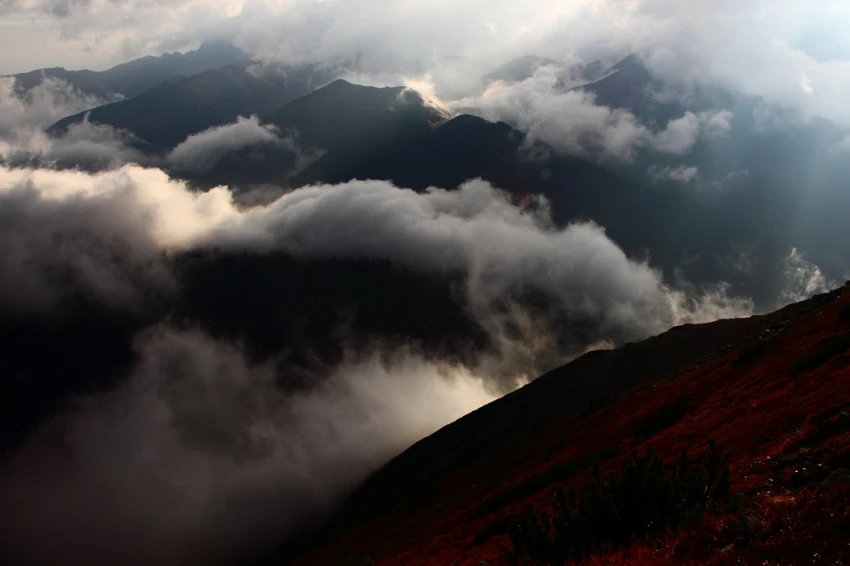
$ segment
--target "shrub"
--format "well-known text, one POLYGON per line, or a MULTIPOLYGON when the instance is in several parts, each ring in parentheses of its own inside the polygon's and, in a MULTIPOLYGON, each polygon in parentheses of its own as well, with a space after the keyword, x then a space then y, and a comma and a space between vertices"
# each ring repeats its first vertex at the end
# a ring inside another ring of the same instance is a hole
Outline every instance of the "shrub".
POLYGON ((580 494, 572 487, 567 494, 561 489, 553 497, 553 515, 530 508, 524 513, 509 518, 505 523, 513 547, 505 554, 510 563, 517 565, 553 565, 587 557, 593 550, 621 547, 646 536, 675 530, 700 519, 707 508, 727 503, 730 497, 728 456, 720 456, 712 440, 706 459, 700 465, 692 461, 684 450, 675 466, 667 466, 648 449, 644 457, 635 453, 631 460, 622 461, 622 470, 603 479, 598 464, 594 466, 589 484, 582 489, 580 494))
POLYGON ((850 349, 850 334, 843 334, 822 340, 816 344, 808 355, 797 362, 791 367, 790 372, 793 375, 799 374, 809 370, 815 369, 830 359, 839 355, 850 349))
POLYGON ((762 357, 767 353, 771 351, 775 343, 771 341, 760 340, 748 346, 741 351, 732 363, 735 366, 742 366, 753 362, 762 357))
POLYGON ((579 472, 588 468, 596 461, 608 460, 618 455, 616 447, 610 447, 550 466, 544 471, 521 482, 505 488, 489 499, 478 505, 471 518, 476 518, 496 511, 511 504, 524 499, 560 481, 564 481, 569 479, 579 472))
POLYGON ((850 322, 850 304, 846 304, 841 306, 838 312, 838 319, 843 322, 850 322))
POLYGON ((685 397, 662 407, 653 413, 646 416, 638 423, 635 429, 634 434, 636 438, 646 438, 677 423, 691 411, 691 398, 685 397))

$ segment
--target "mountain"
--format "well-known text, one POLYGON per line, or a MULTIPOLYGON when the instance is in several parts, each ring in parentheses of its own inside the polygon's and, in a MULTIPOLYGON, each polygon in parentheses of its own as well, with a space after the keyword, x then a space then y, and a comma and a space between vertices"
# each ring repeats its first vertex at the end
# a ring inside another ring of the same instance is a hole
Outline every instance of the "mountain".
POLYGON ((447 113, 426 103, 418 92, 402 87, 379 88, 357 85, 339 79, 318 90, 291 102, 265 119, 283 131, 295 131, 302 149, 323 151, 324 155, 297 177, 296 184, 315 182, 340 182, 351 179, 350 171, 362 161, 394 150, 429 132, 431 128, 446 120, 447 113))
POLYGON ((662 102, 656 97, 656 93, 662 91, 663 85, 633 53, 602 72, 599 80, 572 88, 593 94, 597 105, 628 110, 641 119, 654 124, 665 124, 668 120, 681 117, 687 108, 678 101, 662 102))
POLYGON ((287 147, 254 146, 232 154, 204 174, 176 173, 203 186, 211 186, 225 182, 237 187, 276 183, 294 187, 315 183, 340 183, 355 179, 380 179, 420 191, 432 186, 452 190, 468 180, 480 177, 513 194, 519 204, 535 193, 549 198, 554 220, 560 227, 576 220, 592 220, 604 226, 611 237, 630 255, 651 257, 654 265, 664 269, 671 278, 687 257, 689 261, 687 275, 693 282, 706 282, 729 276, 741 281, 740 275, 726 273, 719 259, 733 253, 733 244, 749 237, 748 224, 733 221, 681 191, 669 188, 648 188, 582 159, 561 155, 543 144, 527 145, 525 135, 507 125, 464 114, 448 120, 444 112, 427 104, 418 93, 401 87, 385 88, 366 87, 338 80, 285 105, 264 120, 281 131, 294 134, 301 151, 314 159, 299 169, 297 156, 287 147))
POLYGON ((13 75, 16 80, 16 89, 21 95, 40 84, 44 78, 51 77, 63 80, 82 93, 96 96, 104 100, 114 99, 115 97, 132 98, 168 80, 183 76, 189 76, 249 59, 243 51, 226 42, 220 41, 205 42, 196 50, 183 53, 166 53, 158 57, 148 56, 115 66, 104 71, 76 70, 67 70, 61 67, 41 69, 13 75))
POLYGON ((690 112, 700 119, 724 113, 729 124, 716 133, 700 135, 691 149, 681 155, 661 155, 656 152, 641 151, 631 163, 607 165, 612 171, 645 185, 685 191, 704 204, 749 229, 751 235, 746 243, 757 247, 759 278, 772 284, 764 296, 776 296, 782 284, 780 260, 796 247, 835 281, 845 276, 844 259, 850 251, 850 227, 839 217, 850 203, 845 189, 850 167, 840 148, 846 136, 844 128, 823 118, 802 116, 782 109, 765 100, 699 84, 677 85, 652 73, 637 56, 631 55, 607 70, 602 79, 576 88, 593 94, 597 104, 627 110, 655 131, 690 112), (657 177, 658 170, 674 170, 678 167, 689 167, 696 171, 696 178, 687 184, 657 177), (678 97, 661 99, 657 93, 679 93, 678 97))
MULTIPOLYGON (((664 462, 682 467, 682 449, 698 459, 707 453, 709 438, 726 453, 731 502, 711 512, 696 528, 623 542, 624 550, 596 548, 583 564, 721 563, 719 558, 744 564, 762 563, 765 555, 780 556, 794 564, 813 554, 841 563, 846 556, 848 478, 846 468, 850 463, 850 381, 850 284, 837 290, 764 316, 679 327, 649 340, 610 351, 594 351, 447 426, 408 449, 377 472, 351 496, 335 521, 320 531, 267 557, 261 564, 401 563, 406 564, 503 564, 512 545, 506 531, 550 507, 555 489, 591 483, 593 462, 600 463, 600 475, 626 471, 618 462, 651 449, 664 462)), ((525 552, 545 551, 541 538, 525 552)))
POLYGON ((268 184, 296 187, 308 184, 344 182, 355 178, 361 163, 370 161, 377 156, 390 154, 446 120, 445 112, 430 105, 415 91, 401 87, 380 88, 351 84, 341 78, 284 105, 265 117, 264 124, 273 126, 286 138, 293 140, 293 144, 254 144, 231 152, 205 171, 188 171, 175 168, 172 173, 207 189, 225 182, 237 190, 268 184))
POLYGON ((190 135, 212 127, 234 122, 238 116, 263 115, 273 112, 289 101, 305 94, 312 89, 315 78, 309 70, 286 74, 253 72, 253 62, 245 61, 217 69, 209 70, 193 76, 177 78, 130 99, 105 105, 62 119, 47 130, 52 135, 60 134, 71 124, 82 122, 86 117, 93 123, 107 124, 116 128, 127 130, 141 140, 141 146, 150 153, 158 153, 174 147, 190 135))
POLYGON ((701 258, 692 262, 688 275, 698 281, 717 280, 719 268, 715 259, 731 251, 731 243, 743 239, 748 231, 747 226, 732 221, 678 190, 648 188, 580 158, 560 155, 543 144, 527 147, 525 135, 504 123, 494 123, 469 115, 462 115, 424 133, 406 144, 362 162, 346 175, 350 178, 371 178, 391 180, 399 186, 422 190, 430 186, 452 189, 469 179, 481 178, 515 195, 520 201, 532 193, 544 195, 550 200, 553 219, 560 227, 576 220, 592 220, 604 226, 609 236, 633 256, 651 255, 654 264, 665 269, 671 276, 684 257, 701 258))

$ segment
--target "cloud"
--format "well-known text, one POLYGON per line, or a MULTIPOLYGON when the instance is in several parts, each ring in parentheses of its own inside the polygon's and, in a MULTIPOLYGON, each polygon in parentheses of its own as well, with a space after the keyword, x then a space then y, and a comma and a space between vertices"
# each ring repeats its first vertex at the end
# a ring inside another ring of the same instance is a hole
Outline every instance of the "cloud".
POLYGON ((134 148, 135 138, 127 132, 115 129, 107 125, 89 123, 87 118, 82 122, 70 126, 63 134, 53 137, 46 135, 44 130, 61 118, 106 103, 99 98, 81 93, 63 80, 50 77, 44 79, 36 86, 22 94, 16 91, 14 77, 0 77, 0 163, 16 166, 35 166, 69 168, 80 167, 87 170, 114 168, 129 162, 149 164, 152 160, 134 148))
MULTIPOLYGON (((27 211, 55 210, 58 218, 63 207, 97 212, 86 222, 81 212, 79 226, 96 235, 103 221, 109 235, 125 224, 141 235, 123 240, 117 232, 108 239, 129 246, 136 241, 144 261, 152 246, 169 253, 201 249, 219 249, 234 253, 261 253, 272 249, 305 258, 341 257, 386 260, 429 274, 456 273, 464 276, 466 300, 471 313, 505 347, 511 344, 517 349, 512 354, 530 375, 563 360, 563 356, 600 340, 620 342, 649 336, 676 324, 701 319, 699 302, 689 302, 663 282, 660 274, 645 264, 629 259, 596 224, 580 223, 561 229, 553 227, 544 207, 526 212, 513 206, 508 195, 481 181, 471 181, 452 191, 433 189, 421 194, 381 181, 355 181, 341 185, 304 187, 290 192, 264 206, 243 210, 235 206, 231 192, 222 187, 196 194, 158 170, 129 166, 93 175, 75 172, 3 170, 0 184, 8 198, 27 199, 27 211), (543 314, 530 311, 524 296, 543 296, 553 306, 543 314), (544 339, 551 325, 559 325, 561 346, 555 347, 544 339)), ((728 299, 726 315, 745 313, 753 307, 749 302, 728 299)), ((65 229, 41 222, 41 232, 65 229)), ((26 273, 31 274, 39 262, 25 261, 26 273)), ((20 244, 37 250, 27 239, 20 244)), ((504 367, 506 374, 517 369, 504 367)))
POLYGON ((425 360, 414 352, 366 353, 351 357, 325 377, 317 387, 287 394, 276 385, 278 377, 272 366, 251 366, 237 345, 215 341, 199 331, 157 327, 141 333, 134 344, 139 359, 123 384, 111 392, 79 401, 76 409, 48 424, 0 471, 0 543, 17 564, 53 565, 66 563, 149 565, 227 564, 250 555, 323 519, 355 485, 378 466, 414 442, 495 398, 482 381, 461 367, 425 360))
MULTIPOLYGON (((52 200, 44 199, 43 186, 36 190, 28 178, 13 171, 0 168, 0 267, 4 274, 0 286, 0 312, 7 314, 54 314, 62 311, 64 306, 82 297, 94 304, 133 312, 142 305, 151 291, 167 292, 175 285, 160 251, 129 202, 116 195, 52 200)), ((61 181, 74 180, 72 173, 61 181)))
POLYGON ((497 82, 487 87, 481 95, 464 98, 446 103, 456 111, 477 114, 491 120, 501 120, 515 125, 527 133, 531 141, 541 141, 562 152, 630 163, 639 151, 645 150, 672 155, 681 155, 690 151, 702 133, 714 137, 725 135, 730 128, 731 112, 725 110, 699 114, 687 112, 679 118, 670 120, 663 128, 653 130, 627 110, 598 105, 592 94, 579 90, 563 91, 560 82, 565 72, 552 64, 538 69, 534 76, 521 82, 509 83, 497 82))
POLYGON ((181 170, 194 171, 203 171, 212 169, 218 161, 226 155, 247 146, 266 144, 274 144, 285 145, 294 150, 294 143, 290 140, 281 138, 275 126, 271 125, 261 125, 257 115, 246 118, 240 116, 235 123, 214 127, 190 136, 171 151, 167 158, 169 164, 181 170))
POLYGON ((647 172, 649 176, 654 182, 665 181, 669 181, 686 184, 690 183, 696 178, 699 173, 699 168, 695 166, 690 166, 682 165, 674 167, 660 167, 657 165, 651 165, 647 172))
POLYGON ((15 89, 15 79, 11 77, 0 77, 0 138, 10 138, 17 132, 34 128, 42 130, 65 117, 106 103, 97 97, 82 93, 61 79, 46 77, 36 86, 20 96, 15 89))
POLYGON ((779 307, 805 300, 816 294, 826 292, 839 286, 838 282, 827 279, 821 270, 819 266, 807 260, 797 248, 792 248, 791 252, 783 261, 785 283, 779 295, 778 302, 779 307))
POLYGON ((656 136, 654 143, 655 148, 659 151, 676 155, 684 154, 692 148, 696 140, 700 130, 700 119, 692 112, 686 112, 681 118, 670 120, 665 129, 656 136))
POLYGON ((289 62, 354 63, 363 73, 418 77, 430 72, 441 98, 472 94, 484 74, 515 57, 534 54, 559 60, 574 57, 587 61, 635 52, 644 53, 649 65, 669 82, 722 86, 809 115, 822 115, 850 126, 850 113, 843 99, 850 83, 850 55, 840 32, 850 21, 850 8, 830 0, 817 0, 804 6, 792 0, 731 2, 652 0, 629 2, 588 0, 558 4, 544 0, 493 2, 477 0, 462 3, 418 0, 360 2, 297 0, 282 3, 272 0, 146 0, 67 2, 35 1, 4 3, 0 37, 4 37, 0 68, 7 72, 61 64, 70 68, 101 68, 138 56, 194 47, 203 39, 227 36, 259 58, 289 62))
POLYGON ((207 193, 193 194, 182 184, 178 185, 159 170, 129 166, 117 171, 97 174, 74 171, 37 170, 0 168, 0 214, 3 218, 0 228, 0 261, 4 274, 0 287, 0 312, 51 314, 72 299, 83 297, 90 302, 116 308, 134 310, 147 305, 145 298, 172 290, 174 281, 165 263, 163 243, 178 237, 185 238, 203 229, 196 223, 223 214, 235 214, 229 194, 221 188, 207 193))
POLYGON ((385 260, 431 277, 454 273, 464 308, 490 337, 493 347, 465 365, 427 358, 410 345, 374 348, 348 353, 338 365, 292 381, 284 355, 250 362, 241 345, 214 339, 200 329, 162 322, 135 337, 136 360, 110 392, 75 399, 0 469, 0 542, 20 563, 163 564, 227 563, 319 523, 371 471, 417 440, 557 364, 594 348, 639 339, 684 322, 700 322, 751 313, 751 301, 729 296, 724 285, 702 288, 669 285, 648 264, 629 259, 594 223, 576 223, 560 230, 548 218, 544 201, 523 210, 512 205, 509 195, 477 179, 451 191, 432 189, 421 194, 377 180, 295 189, 262 206, 242 209, 223 186, 197 193, 157 169, 126 165, 117 170, 94 172, 0 167, 0 268, 0 309, 34 320, 59 313, 66 302, 80 300, 118 310, 145 309, 157 294, 166 296, 181 284, 173 257, 205 250, 228 254, 283 252, 302 259, 352 258, 385 260))
POLYGON ((31 130, 19 133, 14 142, 6 145, 5 150, 0 148, 0 159, 12 166, 35 166, 68 169, 79 168, 89 171, 94 171, 117 168, 127 163, 148 164, 155 162, 154 158, 148 156, 134 147, 138 140, 131 133, 103 124, 91 123, 87 116, 83 121, 69 126, 67 131, 58 136, 50 137, 39 130, 31 130))

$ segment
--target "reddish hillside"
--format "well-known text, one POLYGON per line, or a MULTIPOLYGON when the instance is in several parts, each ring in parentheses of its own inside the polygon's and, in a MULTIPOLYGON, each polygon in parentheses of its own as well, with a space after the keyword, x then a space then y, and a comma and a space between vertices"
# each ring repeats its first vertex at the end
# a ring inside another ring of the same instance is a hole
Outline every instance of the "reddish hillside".
POLYGON ((510 539, 494 527, 502 519, 529 508, 548 508, 556 487, 587 484, 592 461, 600 461, 603 472, 618 470, 620 460, 648 447, 665 459, 673 462, 684 448, 697 457, 706 452, 708 438, 716 438, 719 449, 730 453, 732 491, 741 495, 737 512, 712 511, 700 524, 615 551, 595 553, 585 564, 673 564, 684 563, 753 564, 850 563, 850 496, 845 469, 850 468, 850 295, 848 286, 766 316, 675 329, 659 337, 615 351, 588 355, 442 430, 396 459, 364 486, 338 521, 275 563, 316 564, 503 564, 510 539))

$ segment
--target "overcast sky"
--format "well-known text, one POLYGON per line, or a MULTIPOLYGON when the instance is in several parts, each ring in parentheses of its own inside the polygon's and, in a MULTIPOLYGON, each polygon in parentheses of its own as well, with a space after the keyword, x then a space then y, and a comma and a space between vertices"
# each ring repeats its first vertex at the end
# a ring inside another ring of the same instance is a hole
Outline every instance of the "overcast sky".
POLYGON ((850 3, 824 0, 690 0, 567 0, 469 0, 462 2, 443 0, 0 0, 0 73, 14 73, 49 66, 100 69, 143 55, 195 48, 204 38, 228 38, 257 57, 288 61, 358 60, 365 74, 396 76, 421 76, 427 73, 444 91, 515 56, 533 53, 558 58, 579 58, 585 60, 635 51, 645 54, 654 68, 678 77, 708 79, 850 124, 850 113, 843 100, 850 87, 850 39, 844 30, 850 29, 850 3))

